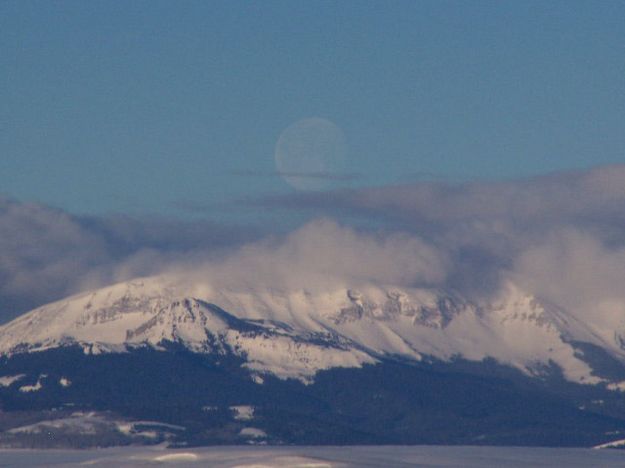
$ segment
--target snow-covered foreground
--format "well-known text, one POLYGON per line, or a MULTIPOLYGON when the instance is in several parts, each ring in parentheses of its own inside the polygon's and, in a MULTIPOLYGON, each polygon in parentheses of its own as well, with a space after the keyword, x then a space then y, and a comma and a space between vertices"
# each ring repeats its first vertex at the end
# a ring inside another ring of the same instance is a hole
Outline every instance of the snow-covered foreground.
POLYGON ((429 466, 456 467, 488 466, 497 467, 578 467, 601 466, 625 466, 625 451, 611 450, 507 447, 409 446, 359 446, 355 447, 209 447, 184 450, 168 450, 160 447, 144 448, 135 447, 79 451, 37 450, 0 450, 0 466, 106 466, 129 467, 156 466, 192 466, 256 468, 267 467, 389 467, 429 466))

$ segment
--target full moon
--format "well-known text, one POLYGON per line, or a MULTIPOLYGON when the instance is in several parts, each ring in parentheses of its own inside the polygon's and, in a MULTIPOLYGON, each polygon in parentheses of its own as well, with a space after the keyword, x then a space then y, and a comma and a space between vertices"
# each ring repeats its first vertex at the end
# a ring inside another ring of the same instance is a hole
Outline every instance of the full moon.
POLYGON ((331 121, 315 117, 301 120, 294 123, 285 129, 281 134, 277 142, 275 150, 275 161, 277 170, 284 180, 297 190, 310 191, 316 191, 330 188, 345 175, 347 148, 345 137, 341 129, 331 121))

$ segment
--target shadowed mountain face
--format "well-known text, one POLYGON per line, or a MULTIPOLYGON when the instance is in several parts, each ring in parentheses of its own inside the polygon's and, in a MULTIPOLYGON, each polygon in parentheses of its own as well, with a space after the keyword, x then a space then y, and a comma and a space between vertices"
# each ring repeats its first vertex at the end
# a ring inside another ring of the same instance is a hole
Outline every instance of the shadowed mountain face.
POLYGON ((318 372, 312 384, 265 374, 262 378, 245 368, 243 359, 229 353, 222 355, 194 353, 179 345, 163 343, 163 351, 143 347, 124 353, 85 354, 83 348, 66 347, 2 358, 2 370, 16 379, 0 388, 2 444, 12 446, 80 446, 167 442, 173 446, 186 445, 255 443, 298 444, 453 444, 590 446, 616 439, 625 429, 625 408, 619 395, 599 387, 567 383, 554 369, 542 379, 530 378, 511 368, 491 362, 473 363, 466 361, 416 363, 384 360, 361 368, 337 368, 318 372))
POLYGON ((202 295, 167 278, 147 278, 86 293, 32 311, 0 328, 0 389, 2 444, 13 446, 85 446, 168 441, 172 444, 258 443, 331 444, 416 444, 593 445, 616 439, 625 428, 625 404, 620 401, 625 375, 619 330, 612 331, 611 341, 599 330, 554 305, 545 303, 512 287, 497 302, 477 304, 443 291, 392 288, 377 286, 312 293, 308 291, 226 290, 202 295))

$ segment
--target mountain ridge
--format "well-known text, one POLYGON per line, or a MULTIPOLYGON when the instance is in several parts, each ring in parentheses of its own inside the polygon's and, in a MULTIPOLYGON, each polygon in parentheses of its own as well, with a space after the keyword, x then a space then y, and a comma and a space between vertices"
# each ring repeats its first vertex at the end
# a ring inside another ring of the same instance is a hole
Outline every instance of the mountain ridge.
POLYGON ((247 367, 261 374, 269 372, 282 378, 312 379, 318 370, 336 367, 356 367, 377 362, 380 357, 396 356, 417 361, 428 355, 445 361, 457 356, 475 361, 491 358, 531 374, 554 362, 571 382, 618 386, 621 382, 602 378, 596 374, 575 342, 588 343, 601 348, 615 359, 625 362, 619 331, 614 329, 612 343, 573 315, 558 306, 544 302, 509 285, 496 301, 477 304, 454 294, 436 290, 387 287, 368 285, 358 288, 339 287, 327 292, 264 290, 225 290, 197 289, 165 277, 151 277, 132 280, 78 295, 37 308, 0 327, 0 355, 39 351, 76 344, 83 346, 87 353, 120 352, 140 346, 150 346, 156 349, 165 341, 181 343, 193 352, 223 354, 230 351, 245 358, 247 367))
POLYGON ((163 443, 173 446, 228 444, 454 444, 596 446, 625 436, 625 365, 618 339, 620 330, 612 330, 612 344, 600 330, 558 306, 543 302, 512 287, 496 301, 477 303, 445 291, 361 285, 357 287, 340 285, 329 291, 263 289, 220 290, 176 282, 170 278, 154 277, 124 282, 42 306, 0 327, 0 447, 73 447, 163 443))

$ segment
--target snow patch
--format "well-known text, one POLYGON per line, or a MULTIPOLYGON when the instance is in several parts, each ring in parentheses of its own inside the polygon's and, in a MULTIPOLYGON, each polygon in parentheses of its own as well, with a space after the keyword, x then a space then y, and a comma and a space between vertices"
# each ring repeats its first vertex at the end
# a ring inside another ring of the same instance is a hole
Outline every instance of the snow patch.
POLYGON ((253 376, 252 374, 252 379, 256 384, 260 385, 264 384, 264 380, 262 376, 255 374, 253 376))
POLYGON ((594 449, 598 449, 613 448, 625 447, 625 439, 619 439, 621 440, 617 440, 598 445, 593 447, 594 449))
POLYGON ((174 463, 189 462, 193 462, 198 460, 198 456, 196 454, 188 452, 183 453, 179 453, 167 454, 154 457, 153 460, 154 461, 162 463, 174 463))
POLYGON ((607 384, 606 387, 608 390, 615 391, 625 392, 625 381, 621 381, 619 382, 615 382, 607 384))
POLYGON ((267 436, 266 432, 260 429, 252 427, 247 427, 240 430, 239 435, 243 437, 256 438, 266 438, 267 436))
POLYGON ((152 421, 121 421, 113 419, 108 415, 95 412, 87 412, 77 411, 66 417, 40 421, 36 423, 10 429, 8 433, 30 433, 34 434, 49 433, 57 431, 62 431, 66 433, 87 434, 96 434, 106 431, 116 430, 123 434, 132 438, 139 438, 156 439, 160 436, 168 437, 175 431, 185 430, 184 427, 152 421))
POLYGON ((0 387, 7 387, 11 386, 11 385, 26 376, 24 375, 26 374, 18 374, 16 375, 8 376, 4 376, 0 377, 0 387))
POLYGON ((77 412, 68 417, 50 420, 40 421, 36 423, 11 429, 7 432, 14 433, 44 433, 60 429, 65 430, 72 430, 84 434, 95 434, 97 431, 96 425, 101 422, 106 421, 101 417, 92 412, 87 413, 77 412))
POLYGON ((251 420, 254 415, 254 407, 247 405, 240 405, 236 406, 230 406, 230 410, 234 412, 234 419, 244 421, 251 420))
POLYGON ((30 385, 20 386, 19 391, 24 393, 35 392, 41 390, 42 388, 41 380, 38 380, 36 384, 34 385, 30 385))

